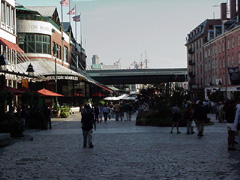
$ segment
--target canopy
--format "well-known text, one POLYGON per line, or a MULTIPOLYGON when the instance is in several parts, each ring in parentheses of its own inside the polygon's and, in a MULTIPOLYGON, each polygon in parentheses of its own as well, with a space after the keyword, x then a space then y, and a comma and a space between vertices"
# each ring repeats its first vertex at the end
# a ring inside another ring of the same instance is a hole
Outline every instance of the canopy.
POLYGON ((10 87, 5 87, 3 88, 7 91, 9 91, 16 95, 19 95, 24 93, 24 91, 10 87))
POLYGON ((37 93, 38 93, 44 96, 52 96, 56 97, 56 96, 60 97, 64 96, 63 95, 56 93, 52 91, 48 90, 44 88, 42 89, 37 91, 37 93))

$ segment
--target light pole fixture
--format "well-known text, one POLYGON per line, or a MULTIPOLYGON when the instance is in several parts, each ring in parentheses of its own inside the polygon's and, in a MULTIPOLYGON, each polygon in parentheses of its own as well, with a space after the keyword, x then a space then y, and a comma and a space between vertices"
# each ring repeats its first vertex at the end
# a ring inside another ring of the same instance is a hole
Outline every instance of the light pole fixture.
POLYGON ((32 65, 30 64, 32 63, 30 63, 26 71, 26 73, 27 71, 29 76, 34 76, 34 70, 32 65))
MULTIPOLYGON (((53 56, 55 56, 55 91, 57 94, 57 56, 56 58, 57 51, 60 49, 58 49, 56 44, 54 44, 53 49, 53 56)), ((58 103, 57 98, 56 96, 56 105, 58 103)))

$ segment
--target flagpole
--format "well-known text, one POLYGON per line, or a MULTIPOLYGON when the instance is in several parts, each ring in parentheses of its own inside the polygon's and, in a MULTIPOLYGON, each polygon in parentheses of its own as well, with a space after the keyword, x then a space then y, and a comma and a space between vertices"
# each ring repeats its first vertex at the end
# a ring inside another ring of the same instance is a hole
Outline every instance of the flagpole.
MULTIPOLYGON (((77 24, 75 20, 75 33, 76 43, 77 41, 77 24)), ((77 13, 76 6, 75 4, 75 6, 75 17, 77 13)))
MULTIPOLYGON (((80 24, 81 36, 81 47, 82 45, 82 23, 81 19, 80 20, 80 24)), ((81 13, 80 14, 80 18, 81 18, 81 13)))
POLYGON ((61 3, 61 21, 62 19, 61 25, 63 28, 63 5, 61 3))
MULTIPOLYGON (((69 15, 69 21, 71 27, 71 14, 70 14, 69 15)), ((71 0, 69 0, 69 14, 70 12, 71 10, 70 4, 71 0)))

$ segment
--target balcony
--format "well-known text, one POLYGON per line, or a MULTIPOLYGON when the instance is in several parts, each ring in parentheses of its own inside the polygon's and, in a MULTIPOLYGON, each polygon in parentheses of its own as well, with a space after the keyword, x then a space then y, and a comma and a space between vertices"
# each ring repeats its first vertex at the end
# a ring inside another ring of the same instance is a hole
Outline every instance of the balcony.
POLYGON ((193 72, 189 72, 189 77, 194 78, 192 77, 196 77, 195 76, 193 72))
POLYGON ((194 64, 196 63, 191 60, 189 60, 188 63, 189 67, 190 66, 196 65, 194 64))
POLYGON ((189 49, 188 50, 188 54, 193 54, 194 52, 195 51, 191 48, 189 49))

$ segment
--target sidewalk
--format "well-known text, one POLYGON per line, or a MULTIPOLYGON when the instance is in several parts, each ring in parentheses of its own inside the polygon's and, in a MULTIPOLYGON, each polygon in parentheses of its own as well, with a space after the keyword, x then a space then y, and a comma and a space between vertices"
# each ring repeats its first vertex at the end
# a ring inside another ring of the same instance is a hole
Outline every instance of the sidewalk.
MULTIPOLYGON (((200 138, 195 135, 185 135, 186 127, 180 127, 181 134, 177 134, 175 128, 173 134, 170 134, 170 127, 163 127, 135 126, 135 119, 132 121, 116 121, 112 119, 106 123, 97 123, 97 130, 93 132, 93 137, 94 149, 82 148, 82 134, 79 114, 75 114, 70 118, 64 119, 53 119, 54 127, 50 130, 43 130, 30 133, 34 140, 21 141, 0 149, 0 180, 12 179, 23 180, 48 180, 52 179, 57 180, 107 180, 111 179, 115 180, 150 180, 154 179, 159 180, 170 180, 174 179, 178 180, 191 180, 195 179, 202 180, 218 180, 223 179, 240 180, 240 151, 232 152, 227 151, 227 132, 225 124, 216 122, 211 126, 206 126, 204 132, 204 137, 200 138)), ((212 118, 214 116, 208 115, 212 118)))

